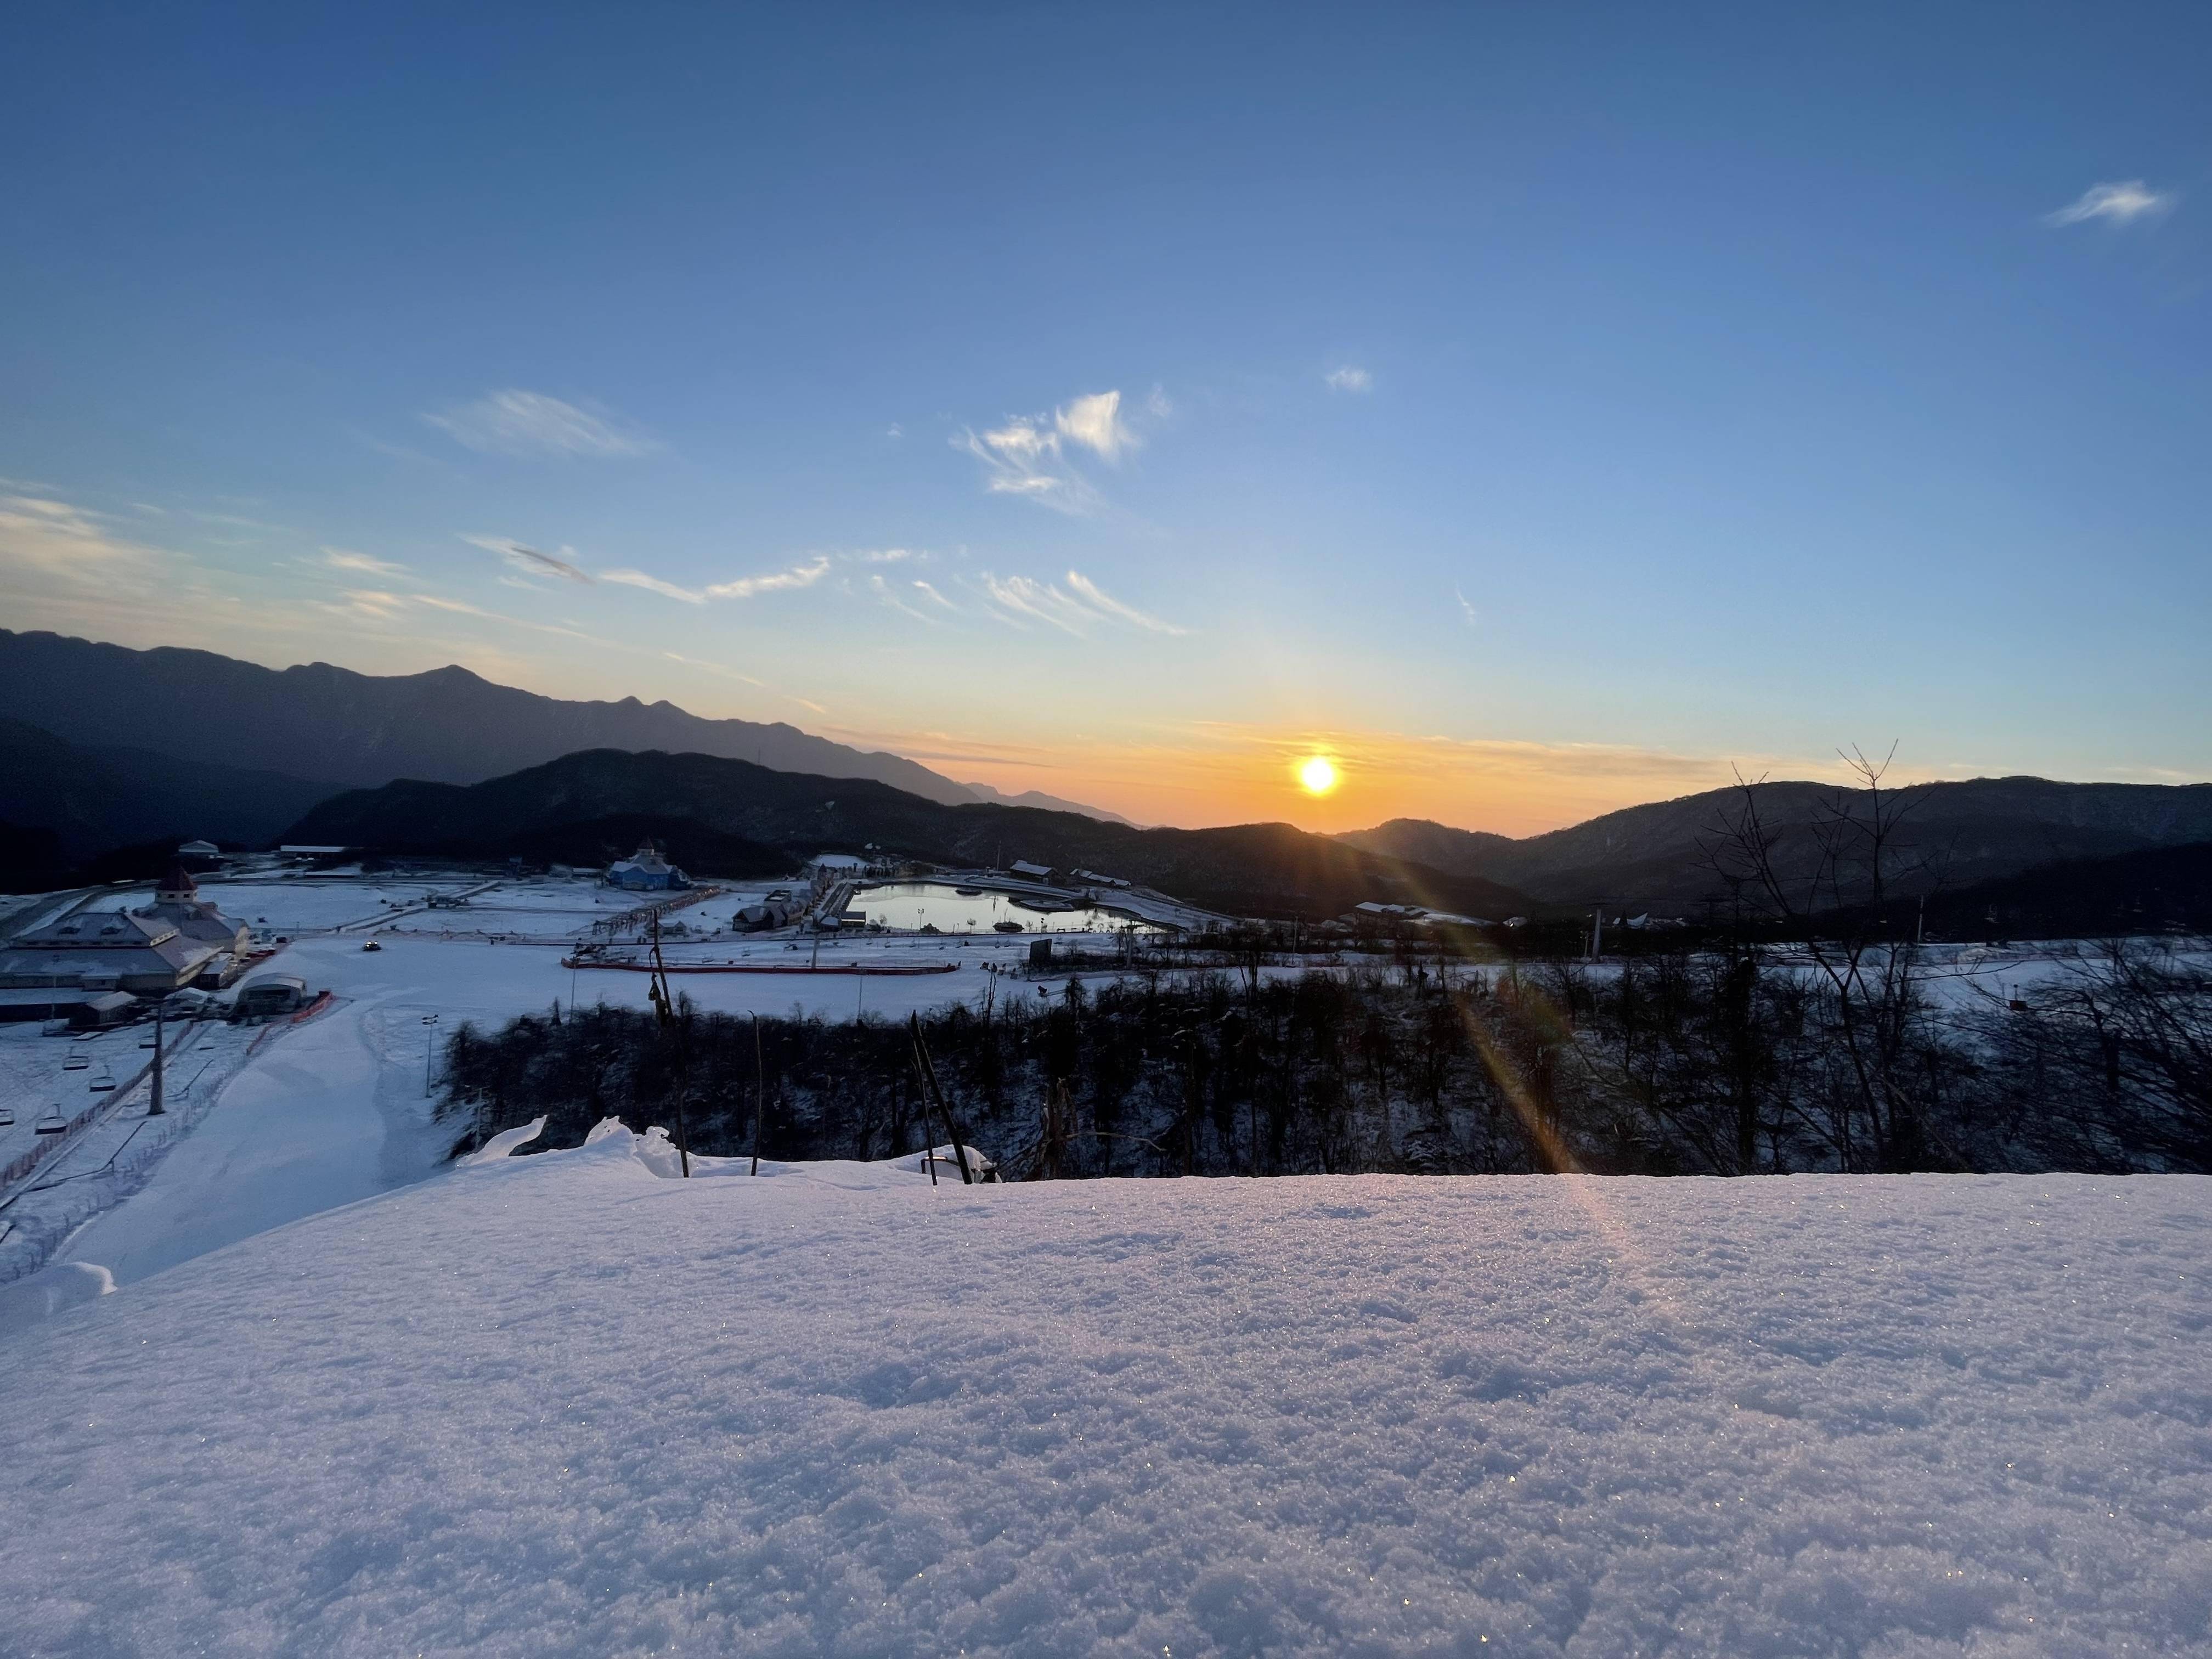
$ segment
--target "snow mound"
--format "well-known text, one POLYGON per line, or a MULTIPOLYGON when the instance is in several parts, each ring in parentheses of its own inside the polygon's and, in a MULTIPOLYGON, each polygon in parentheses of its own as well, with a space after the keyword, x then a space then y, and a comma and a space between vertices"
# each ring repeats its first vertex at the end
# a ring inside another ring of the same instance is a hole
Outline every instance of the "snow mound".
POLYGON ((37 1322, 9 1339, 0 1368, 0 1504, 24 1540, 0 1559, 5 1651, 872 1655, 1919 1655, 2203 1651, 2212 1634, 2212 1385, 2203 1366, 2212 1182, 2202 1178, 1307 1179, 932 1187, 914 1157, 891 1165, 763 1166, 775 1180, 662 1179, 659 1139, 612 1126, 577 1151, 498 1158, 250 1240, 37 1322))

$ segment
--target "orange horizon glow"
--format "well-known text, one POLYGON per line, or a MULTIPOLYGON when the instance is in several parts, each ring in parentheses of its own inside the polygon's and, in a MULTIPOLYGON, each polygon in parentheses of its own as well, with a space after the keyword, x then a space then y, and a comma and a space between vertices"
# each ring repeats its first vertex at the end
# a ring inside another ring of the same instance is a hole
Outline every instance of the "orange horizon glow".
POLYGON ((1024 746, 959 759, 929 745, 900 745, 922 763, 951 777, 978 780, 1014 793, 1032 789, 1117 812, 1139 823, 1191 828, 1275 822, 1323 834, 1370 828, 1395 818, 1425 818, 1457 828, 1523 836, 1571 825, 1621 808, 1726 786, 1739 765, 1749 775, 1825 778, 1835 767, 1760 757, 1705 757, 1621 747, 1409 737, 1394 733, 1329 732, 1278 732, 1213 723, 1161 733, 1158 742, 1024 746))

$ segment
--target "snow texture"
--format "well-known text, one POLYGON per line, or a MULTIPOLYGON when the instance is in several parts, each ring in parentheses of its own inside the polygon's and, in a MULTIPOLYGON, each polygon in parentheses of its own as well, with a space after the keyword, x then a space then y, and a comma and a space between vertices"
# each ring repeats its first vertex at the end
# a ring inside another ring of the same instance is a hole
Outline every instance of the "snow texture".
POLYGON ((2203 1364, 2212 1182, 2203 1178, 1294 1179, 932 1187, 915 1164, 769 1166, 776 1179, 665 1180, 657 1139, 607 1125, 575 1152, 497 1158, 251 1239, 38 1322, 0 1349, 1 1504, 16 1541, 0 1559, 0 1651, 15 1654, 315 1653, 927 1655, 1978 1655, 2205 1652, 2212 1638, 2212 1384, 2203 1364))

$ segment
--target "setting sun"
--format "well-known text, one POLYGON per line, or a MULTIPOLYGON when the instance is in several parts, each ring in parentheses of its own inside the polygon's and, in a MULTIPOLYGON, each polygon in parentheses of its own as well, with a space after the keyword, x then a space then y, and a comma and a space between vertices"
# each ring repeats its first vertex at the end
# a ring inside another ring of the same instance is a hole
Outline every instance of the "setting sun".
POLYGON ((1335 787, 1339 781, 1338 769, 1326 757, 1316 756, 1304 761, 1297 769, 1298 779, 1306 792, 1317 796, 1326 794, 1335 787))

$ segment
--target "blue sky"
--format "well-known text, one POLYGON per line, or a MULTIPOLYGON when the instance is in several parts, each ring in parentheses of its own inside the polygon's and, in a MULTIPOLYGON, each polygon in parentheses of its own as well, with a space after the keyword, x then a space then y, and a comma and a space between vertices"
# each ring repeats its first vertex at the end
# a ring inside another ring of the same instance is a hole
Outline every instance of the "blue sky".
POLYGON ((910 753, 952 775, 1095 799, 1152 822, 1279 817, 1334 829, 1407 811, 1518 833, 1753 770, 1813 774, 1843 744, 1899 745, 1901 770, 2170 780, 2212 776, 2207 293, 2212 293, 2212 15, 2200 8, 1917 8, 1782 15, 1783 8, 791 7, 439 10, 23 6, 1 23, 0 169, 11 227, 0 254, 0 624, 401 672, 453 661, 549 693, 658 697, 910 753), (1322 750, 1345 769, 1334 796, 1300 796, 1289 764, 1322 750))

